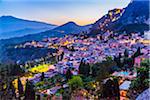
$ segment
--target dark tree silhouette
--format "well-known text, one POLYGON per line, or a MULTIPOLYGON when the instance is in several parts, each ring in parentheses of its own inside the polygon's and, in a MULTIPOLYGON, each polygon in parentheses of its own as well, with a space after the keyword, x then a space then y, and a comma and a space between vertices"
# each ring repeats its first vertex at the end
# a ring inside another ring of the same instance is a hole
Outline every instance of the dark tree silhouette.
POLYGON ((120 100, 120 94, 118 81, 115 77, 115 79, 108 79, 104 85, 103 86, 102 96, 103 98, 107 98, 111 99, 112 98, 117 98, 114 100, 120 100))
POLYGON ((61 56, 61 60, 62 60, 64 56, 64 52, 62 52, 61 56))
POLYGON ((9 73, 10 71, 10 75, 19 75, 24 73, 24 71, 21 67, 20 69, 20 65, 15 64, 11 65, 13 64, 9 65, 8 68, 10 69, 9 73))
POLYGON ((124 54, 125 57, 128 57, 129 55, 129 53, 127 49, 125 49, 124 54))
POLYGON ((35 100, 35 93, 34 86, 31 82, 27 80, 26 83, 25 96, 25 100, 35 100))
POLYGON ((138 47, 137 51, 132 55, 130 61, 131 59, 131 67, 135 66, 134 65, 135 58, 141 55, 143 55, 143 53, 141 53, 141 49, 142 48, 138 47))
POLYGON ((71 46, 70 50, 73 51, 75 51, 74 46, 71 46))
POLYGON ((130 67, 132 68, 134 65, 134 58, 130 57, 132 58, 129 58, 127 62, 130 67))
POLYGON ((88 62, 85 66, 85 75, 88 76, 90 72, 90 66, 88 62))
POLYGON ((103 94, 103 98, 108 98, 106 97, 112 98, 113 96, 113 81, 110 79, 109 78, 105 84, 104 83, 103 90, 102 94, 103 92, 102 96, 103 94))
POLYGON ((90 71, 90 66, 88 62, 87 64, 84 62, 82 60, 79 66, 79 73, 84 75, 87 76, 89 75, 90 71))
POLYGON ((114 59, 115 63, 116 62, 118 67, 122 68, 123 63, 122 65, 121 60, 122 57, 120 52, 118 57, 115 56, 114 59))
POLYGON ((44 72, 42 72, 41 77, 41 81, 43 81, 45 77, 44 72))
POLYGON ((120 93, 118 80, 116 77, 113 81, 114 81, 114 91, 115 95, 114 96, 118 99, 116 100, 120 100, 120 93))
POLYGON ((92 76, 94 77, 98 76, 97 75, 98 70, 96 69, 98 69, 97 66, 92 66, 92 76))
POLYGON ((25 92, 25 100, 28 100, 28 96, 30 91, 28 90, 30 90, 29 87, 30 89, 29 84, 28 78, 26 81, 25 92))
POLYGON ((20 78, 18 78, 18 85, 19 97, 21 97, 23 95, 24 91, 23 90, 23 86, 21 82, 20 78))
POLYGON ((69 89, 67 87, 62 94, 62 96, 63 100, 70 100, 71 98, 71 94, 69 89))
POLYGON ((143 53, 141 53, 141 48, 139 46, 137 50, 132 56, 132 58, 135 58, 141 55, 143 55, 143 53))
POLYGON ((71 79, 72 75, 73 75, 70 69, 68 69, 66 73, 66 78, 67 80, 71 79))
POLYGON ((83 66, 84 65, 83 58, 82 59, 79 66, 79 74, 83 74, 84 69, 83 66))
POLYGON ((12 98, 14 97, 16 99, 15 87, 14 86, 12 83, 12 82, 11 80, 9 87, 10 91, 11 89, 12 95, 11 94, 12 98))

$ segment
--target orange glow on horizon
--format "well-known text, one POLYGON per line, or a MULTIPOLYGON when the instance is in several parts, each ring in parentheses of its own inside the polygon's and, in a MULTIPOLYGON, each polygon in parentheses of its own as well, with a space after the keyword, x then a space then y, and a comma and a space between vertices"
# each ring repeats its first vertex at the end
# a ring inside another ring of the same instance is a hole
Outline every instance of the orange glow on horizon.
MULTIPOLYGON (((68 22, 68 20, 71 21, 75 22, 77 25, 81 25, 82 26, 90 24, 92 24, 97 20, 99 20, 95 18, 91 19, 81 19, 73 18, 75 19, 69 18, 62 18, 58 20, 57 19, 53 20, 48 19, 44 19, 44 22, 57 25, 62 25, 68 22)), ((43 21, 42 19, 41 21, 43 21)))

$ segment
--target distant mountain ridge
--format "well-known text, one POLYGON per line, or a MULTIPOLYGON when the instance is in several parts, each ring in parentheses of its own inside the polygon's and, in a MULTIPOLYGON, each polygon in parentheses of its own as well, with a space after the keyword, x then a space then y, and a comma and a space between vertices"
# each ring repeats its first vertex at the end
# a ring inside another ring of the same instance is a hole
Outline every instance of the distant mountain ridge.
MULTIPOLYGON (((33 21, 27 20, 22 19, 11 16, 1 16, 0 19, 0 39, 4 39, 15 38, 19 37, 21 38, 25 36, 25 37, 29 36, 31 37, 32 35, 39 38, 38 35, 39 34, 40 34, 39 36, 45 37, 52 36, 49 34, 51 34, 55 35, 55 34, 53 34, 53 32, 56 33, 70 34, 72 34, 77 33, 75 34, 82 32, 88 32, 90 27, 93 25, 88 25, 82 26, 78 25, 74 22, 69 22, 64 24, 60 26, 56 26, 56 25, 49 24, 42 22, 33 21), (42 35, 41 35, 40 33, 47 33, 42 35), (51 31, 52 29, 53 31, 51 31), (37 33, 37 36, 36 35, 37 33)), ((56 35, 56 36, 58 35, 56 34, 56 35)))
POLYGON ((62 25, 50 30, 45 30, 47 31, 40 32, 36 34, 30 34, 23 36, 19 37, 15 37, 8 39, 4 39, 0 40, 0 44, 1 42, 3 45, 12 43, 11 44, 15 43, 13 44, 21 43, 27 41, 37 40, 37 41, 41 40, 45 38, 54 37, 60 37, 71 34, 75 34, 73 33, 77 34, 77 33, 89 31, 89 29, 90 29, 92 25, 90 24, 91 25, 80 26, 73 22, 69 22, 67 23, 62 25))
POLYGON ((88 25, 82 26, 78 25, 74 22, 69 22, 64 24, 60 26, 59 26, 54 29, 53 30, 64 33, 69 34, 75 34, 83 32, 88 32, 92 25, 88 25))
POLYGON ((57 25, 49 24, 42 22, 34 21, 26 20, 18 18, 11 16, 1 16, 0 19, 0 39, 5 39, 14 37, 23 36, 25 35, 38 33, 44 31, 53 29, 57 27, 57 25), (20 35, 18 32, 18 31, 21 31, 20 35), (22 29, 23 30, 25 31, 23 33, 22 29))

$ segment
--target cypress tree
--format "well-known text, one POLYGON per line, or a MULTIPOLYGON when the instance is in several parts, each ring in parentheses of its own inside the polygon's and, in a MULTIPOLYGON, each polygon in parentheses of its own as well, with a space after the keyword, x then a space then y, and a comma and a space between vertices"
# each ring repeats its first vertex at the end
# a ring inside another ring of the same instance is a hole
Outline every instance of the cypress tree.
POLYGON ((141 55, 143 55, 143 53, 141 53, 141 48, 139 46, 137 50, 132 57, 135 58, 141 55))
POLYGON ((115 78, 113 81, 114 81, 114 93, 115 95, 114 96, 118 99, 116 100, 120 100, 120 93, 119 86, 118 79, 115 78))
POLYGON ((26 83, 25 96, 25 100, 35 100, 35 93, 34 86, 31 82, 27 80, 26 83))
POLYGON ((66 78, 67 80, 71 79, 72 75, 73 75, 70 69, 68 69, 66 73, 66 78))
POLYGON ((9 87, 10 91, 11 89, 12 95, 12 99, 14 96, 16 100, 16 97, 15 89, 14 84, 13 86, 12 82, 11 80, 9 87))
POLYGON ((82 59, 79 66, 79 74, 83 74, 84 69, 83 68, 84 63, 83 62, 83 57, 82 59))
POLYGON ((19 78, 18 76, 18 85, 19 97, 21 97, 23 95, 24 91, 23 90, 23 86, 20 79, 19 78))
POLYGON ((41 77, 41 81, 43 81, 45 77, 44 72, 42 72, 41 77))
POLYGON ((124 54, 125 57, 128 57, 129 55, 129 53, 127 49, 125 49, 124 54))
POLYGON ((85 75, 88 76, 90 72, 90 67, 89 63, 87 63, 84 68, 85 68, 85 75))

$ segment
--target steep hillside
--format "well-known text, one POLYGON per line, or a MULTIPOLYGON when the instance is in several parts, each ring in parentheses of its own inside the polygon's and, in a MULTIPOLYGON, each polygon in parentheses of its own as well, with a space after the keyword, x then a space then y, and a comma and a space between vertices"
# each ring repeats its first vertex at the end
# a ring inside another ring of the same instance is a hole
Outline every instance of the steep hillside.
POLYGON ((124 33, 124 32, 128 33, 135 32, 139 32, 143 33, 144 31, 148 31, 149 29, 149 24, 150 20, 149 15, 149 0, 132 0, 126 8, 122 9, 114 9, 109 11, 108 14, 107 14, 94 23, 94 24, 92 28, 90 33, 103 33, 107 31, 112 31, 120 33, 124 33))

